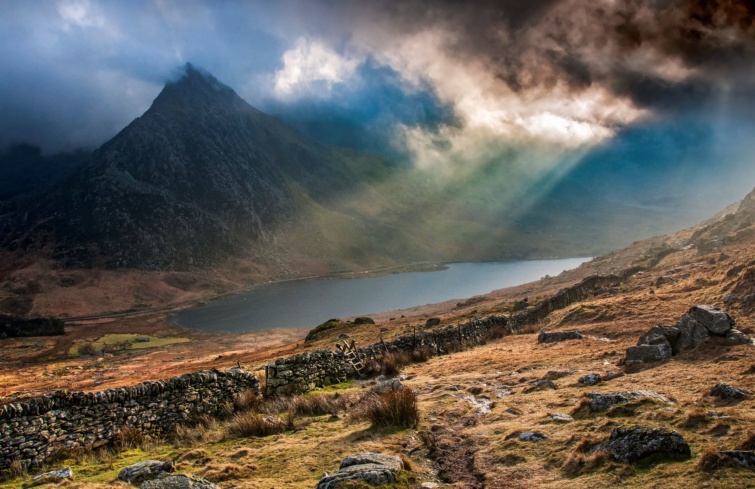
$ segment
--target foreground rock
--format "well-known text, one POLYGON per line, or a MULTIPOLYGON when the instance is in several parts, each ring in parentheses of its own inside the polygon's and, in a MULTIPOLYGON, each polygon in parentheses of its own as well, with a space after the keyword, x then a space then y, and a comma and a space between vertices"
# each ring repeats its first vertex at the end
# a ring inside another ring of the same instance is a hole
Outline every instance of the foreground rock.
POLYGON ((562 331, 550 332, 542 331, 538 337, 538 343, 551 343, 564 341, 569 340, 580 340, 584 338, 579 332, 575 331, 562 331))
POLYGON ((342 462, 338 471, 331 475, 327 475, 321 479, 315 489, 333 489, 360 482, 375 486, 394 483, 404 467, 400 457, 371 452, 346 457, 342 462))
POLYGON ((626 350, 625 365, 629 367, 641 367, 642 364, 662 361, 685 350, 693 349, 713 337, 725 338, 728 344, 747 344, 753 342, 748 336, 734 328, 735 322, 733 318, 719 308, 706 305, 699 305, 693 307, 672 326, 659 324, 654 326, 639 338, 637 345, 626 350))
POLYGON ((219 486, 200 478, 182 474, 177 475, 165 475, 153 480, 146 481, 140 485, 140 489, 220 489, 219 486))
POLYGON ((125 482, 137 485, 145 481, 155 479, 162 475, 172 473, 175 469, 172 461, 147 460, 126 467, 121 470, 118 475, 118 479, 125 482))
POLYGON ((635 391, 629 391, 606 393, 591 393, 587 394, 589 408, 591 412, 595 412, 604 411, 615 405, 622 404, 643 399, 647 399, 652 401, 671 404, 671 400, 651 390, 637 390, 635 391))
POLYGON ((691 454, 689 445, 678 432, 663 428, 654 428, 642 426, 633 426, 615 428, 607 441, 597 447, 596 451, 606 452, 613 460, 623 463, 633 463, 652 456, 656 456, 685 459, 689 458, 691 454))
POLYGON ((578 382, 583 385, 587 385, 592 386, 602 382, 601 375, 594 373, 593 374, 589 374, 578 379, 578 382))
POLYGON ((733 465, 748 468, 755 468, 755 451, 751 450, 728 450, 717 452, 724 465, 733 465))

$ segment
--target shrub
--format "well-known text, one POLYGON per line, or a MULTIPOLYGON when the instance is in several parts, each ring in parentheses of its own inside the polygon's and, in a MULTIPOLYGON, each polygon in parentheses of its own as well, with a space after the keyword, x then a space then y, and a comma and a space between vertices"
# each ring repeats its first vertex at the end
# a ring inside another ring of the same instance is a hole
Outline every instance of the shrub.
POLYGON ((116 446, 123 450, 142 447, 145 444, 146 438, 142 430, 135 427, 126 425, 121 428, 116 439, 116 446))
POLYGON ((263 437, 284 432, 286 429, 286 425, 280 418, 273 416, 267 416, 251 412, 237 414, 229 423, 227 427, 227 433, 230 435, 244 437, 263 437))
POLYGON ((78 351, 80 356, 93 356, 96 352, 94 345, 92 342, 87 342, 79 346, 78 351))
POLYGON ((399 374, 402 367, 411 363, 412 361, 412 355, 403 352, 399 353, 384 353, 381 364, 381 374, 388 376, 394 376, 399 374))
POLYGON ((260 397, 258 396, 257 392, 251 389, 248 389, 234 396, 233 407, 235 411, 247 411, 255 409, 259 405, 260 401, 260 397))
POLYGON ((433 347, 427 346, 422 346, 412 351, 412 358, 414 362, 424 362, 435 356, 435 351, 433 347))
POLYGON ((413 428, 418 425, 420 419, 416 396, 410 388, 404 387, 399 389, 382 392, 368 392, 361 400, 353 418, 359 420, 369 420, 373 428, 381 427, 413 428))

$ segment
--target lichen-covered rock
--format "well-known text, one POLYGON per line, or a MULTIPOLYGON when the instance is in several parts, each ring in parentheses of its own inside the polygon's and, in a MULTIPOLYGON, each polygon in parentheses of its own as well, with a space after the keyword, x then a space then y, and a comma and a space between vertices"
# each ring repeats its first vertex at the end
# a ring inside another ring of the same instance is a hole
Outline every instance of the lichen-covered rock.
POLYGON ((67 467, 66 468, 50 471, 33 477, 29 487, 46 484, 59 483, 65 480, 71 480, 74 478, 74 474, 71 468, 67 467))
POLYGON ((702 324, 689 315, 684 315, 677 324, 680 331, 680 333, 677 344, 677 350, 680 351, 687 349, 693 349, 710 338, 709 330, 702 324))
POLYGON ((588 385, 590 386, 598 384, 602 382, 601 375, 594 373, 582 377, 578 379, 578 382, 583 385, 588 385))
POLYGON ((165 475, 155 479, 146 481, 139 485, 140 489, 220 489, 219 486, 200 478, 183 474, 176 475, 165 475))
POLYGON ((651 456, 663 456, 686 459, 690 457, 691 453, 689 445, 679 433, 668 429, 640 426, 631 426, 615 428, 606 442, 598 446, 595 450, 606 452, 613 460, 623 463, 633 463, 651 456))
POLYGON ((699 305, 691 308, 687 314, 705 327, 711 334, 718 335, 724 335, 734 326, 735 322, 730 316, 719 308, 707 305, 699 305))
POLYGON ((347 457, 342 461, 338 471, 333 474, 323 477, 317 484, 316 489, 334 489, 360 481, 373 486, 394 483, 397 477, 404 468, 402 461, 399 457, 372 452, 368 452, 347 457))
POLYGON ((569 340, 580 340, 584 338, 579 332, 575 331, 560 331, 550 332, 542 331, 538 337, 538 343, 551 343, 564 341, 569 340))
POLYGON ((661 361, 671 357, 672 355, 672 350, 669 344, 654 344, 652 345, 645 345, 635 346, 627 348, 625 360, 627 365, 631 365, 632 363, 643 362, 645 363, 661 361))
POLYGON ((137 485, 147 480, 155 479, 161 475, 174 472, 175 468, 172 461, 147 460, 126 467, 121 470, 118 475, 119 480, 137 485))
POLYGON ((718 383, 710 390, 710 395, 725 400, 741 400, 749 398, 753 393, 747 390, 724 383, 718 383))
POLYGON ((606 393, 589 393, 588 396, 589 399, 588 404, 591 411, 595 412, 604 411, 617 404, 622 404, 641 399, 648 399, 659 402, 666 403, 673 403, 669 399, 651 390, 635 390, 629 391, 606 393))
POLYGON ((658 324, 649 329, 638 341, 637 346, 644 345, 655 345, 660 344, 667 345, 673 349, 681 333, 680 329, 675 326, 671 326, 660 324, 658 324))

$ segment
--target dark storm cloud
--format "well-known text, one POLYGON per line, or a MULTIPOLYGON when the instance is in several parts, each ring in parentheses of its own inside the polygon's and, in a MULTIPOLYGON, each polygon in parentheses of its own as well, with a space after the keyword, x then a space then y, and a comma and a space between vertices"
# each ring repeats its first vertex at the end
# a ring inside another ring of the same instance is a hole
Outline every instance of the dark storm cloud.
POLYGON ((581 90, 593 84, 600 84, 619 95, 628 96, 641 106, 667 109, 700 102, 719 88, 753 84, 755 63, 755 3, 751 0, 631 0, 590 2, 567 0, 502 1, 498 0, 473 2, 416 0, 397 2, 385 1, 351 3, 352 10, 345 10, 356 25, 382 22, 386 29, 408 36, 425 29, 444 29, 452 40, 445 49, 448 54, 481 60, 511 91, 520 92, 537 87, 550 87, 560 83, 581 90))

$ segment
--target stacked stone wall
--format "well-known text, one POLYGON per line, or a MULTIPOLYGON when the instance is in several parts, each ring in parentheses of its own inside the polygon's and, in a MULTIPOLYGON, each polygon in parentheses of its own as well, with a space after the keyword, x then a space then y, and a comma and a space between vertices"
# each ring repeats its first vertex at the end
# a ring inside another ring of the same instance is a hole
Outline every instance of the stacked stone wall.
POLYGON ((62 450, 89 449, 105 446, 115 441, 124 427, 133 427, 145 434, 158 435, 172 432, 177 425, 183 424, 202 414, 215 415, 229 407, 237 394, 250 389, 259 393, 259 382, 253 373, 237 368, 222 371, 205 371, 182 375, 165 381, 147 382, 133 386, 91 393, 61 391, 20 403, 13 403, 0 406, 0 469, 7 469, 16 460, 28 467, 36 467, 51 455, 62 450))
MULTIPOLYGON (((356 349, 363 360, 380 360, 386 352, 399 353, 410 353, 422 347, 430 347, 436 355, 483 343, 492 337, 513 333, 527 325, 537 324, 554 311, 586 299, 597 292, 619 285, 629 274, 621 276, 592 276, 573 286, 563 289, 556 294, 510 316, 496 315, 474 320, 454 326, 399 337, 390 341, 376 343, 367 347, 356 349)), ((320 387, 349 380, 356 377, 357 373, 341 350, 319 350, 309 353, 304 353, 285 358, 280 358, 266 367, 266 385, 264 389, 265 396, 288 395, 304 393, 320 387)))

